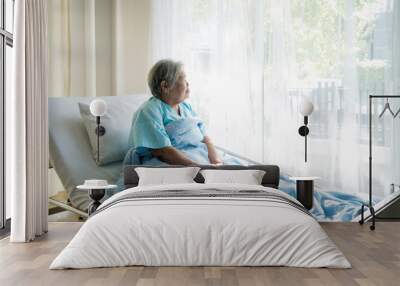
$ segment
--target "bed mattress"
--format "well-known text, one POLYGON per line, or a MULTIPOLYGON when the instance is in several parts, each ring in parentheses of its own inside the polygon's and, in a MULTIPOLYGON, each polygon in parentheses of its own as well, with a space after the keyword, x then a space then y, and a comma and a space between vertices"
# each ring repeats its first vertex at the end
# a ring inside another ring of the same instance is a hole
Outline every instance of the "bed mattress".
POLYGON ((317 222, 299 202, 279 190, 263 186, 228 184, 194 184, 184 184, 134 187, 117 194, 105 201, 83 226, 68 245, 51 264, 50 269, 108 267, 136 265, 153 266, 280 266, 350 268, 350 264, 342 253, 331 240, 317 222))

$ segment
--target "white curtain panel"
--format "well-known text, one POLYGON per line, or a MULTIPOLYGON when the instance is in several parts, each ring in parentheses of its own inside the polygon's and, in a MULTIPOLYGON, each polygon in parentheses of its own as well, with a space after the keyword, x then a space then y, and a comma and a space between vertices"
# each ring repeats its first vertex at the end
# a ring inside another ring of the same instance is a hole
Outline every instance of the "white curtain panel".
POLYGON ((96 84, 95 79, 96 75, 95 54, 95 36, 94 19, 91 17, 94 12, 91 5, 95 0, 76 1, 78 0, 47 0, 48 8, 48 23, 49 65, 49 96, 53 97, 74 96, 96 96, 96 84))
POLYGON ((190 101, 207 125, 208 134, 217 144, 253 159, 260 159, 262 155, 262 98, 263 38, 261 32, 263 23, 262 10, 259 6, 260 1, 210 1, 188 0, 153 0, 151 7, 151 63, 164 58, 179 60, 184 63, 191 90, 190 101), (245 142, 242 138, 249 138, 245 142))
MULTIPOLYGON (((391 77, 391 88, 387 90, 389 93, 400 95, 400 1, 392 1, 393 12, 390 18, 390 24, 392 28, 388 29, 387 36, 389 46, 387 51, 390 56, 390 62, 394 63, 385 70, 387 77, 391 77)), ((400 179, 400 130, 400 118, 392 121, 393 138, 390 147, 391 149, 389 158, 390 164, 389 174, 392 176, 391 181, 399 185, 400 179)), ((399 98, 394 106, 395 112, 400 109, 400 100, 399 98)))
MULTIPOLYGON (((283 172, 295 175, 309 175, 321 177, 316 186, 324 191, 340 191, 366 197, 368 190, 368 94, 399 93, 399 28, 399 1, 389 0, 356 1, 256 0, 243 1, 153 0, 151 8, 152 21, 151 32, 152 62, 165 57, 181 60, 185 65, 192 91, 191 100, 196 109, 206 121, 209 131, 218 144, 259 161, 280 165, 283 172), (299 106, 304 97, 312 100, 316 109, 310 117, 309 156, 307 164, 304 163, 304 138, 300 137, 296 129, 303 124, 303 119, 299 113, 299 106)), ((399 184, 399 120, 386 116, 382 119, 377 118, 377 114, 383 107, 384 101, 377 100, 373 107, 374 121, 373 135, 374 153, 374 194, 382 197, 389 193, 391 183, 399 184)), ((400 101, 392 100, 393 109, 400 108, 400 101)))
POLYGON ((10 99, 9 97, 11 109, 6 120, 10 145, 6 146, 7 152, 7 161, 10 169, 9 184, 12 195, 11 231, 10 242, 26 242, 32 240, 46 232, 48 227, 47 216, 48 209, 47 190, 48 149, 47 100, 47 21, 46 0, 22 0, 15 3, 15 60, 14 93, 10 99))
MULTIPOLYGON (((314 175, 322 178, 317 182, 322 191, 339 191, 358 195, 365 198, 368 192, 368 94, 400 94, 398 73, 400 60, 397 47, 400 35, 399 16, 399 1, 379 0, 362 3, 354 1, 330 1, 328 6, 322 2, 284 0, 286 1, 267 1, 266 50, 266 67, 264 91, 265 137, 266 149, 264 161, 277 163, 291 174, 314 175), (310 117, 310 132, 308 151, 308 163, 304 165, 304 140, 298 136, 296 129, 303 123, 298 111, 299 104, 304 97, 309 98, 314 102, 315 110, 310 117)), ((384 100, 374 100, 373 111, 373 145, 374 195, 381 198, 389 193, 391 183, 399 184, 399 132, 398 118, 394 120, 390 115, 379 120, 378 115, 383 108, 384 100)), ((398 110, 400 100, 392 100, 392 108, 398 110)))
MULTIPOLYGON (((123 19, 119 10, 124 1, 117 1, 107 0, 103 1, 89 0, 47 0, 48 10, 49 76, 49 96, 53 97, 76 96, 108 96, 117 94, 117 82, 121 80, 122 76, 115 74, 117 56, 123 56, 123 50, 120 46, 120 33, 125 31, 123 26, 118 26, 123 19)), ((137 69, 133 69, 134 73, 137 74, 137 69)), ((135 37, 130 32, 129 37, 135 37)))

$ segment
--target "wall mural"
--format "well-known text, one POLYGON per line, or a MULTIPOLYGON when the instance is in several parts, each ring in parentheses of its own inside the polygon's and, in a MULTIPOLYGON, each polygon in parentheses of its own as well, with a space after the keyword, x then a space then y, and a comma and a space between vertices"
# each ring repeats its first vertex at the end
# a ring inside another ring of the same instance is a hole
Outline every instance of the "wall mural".
MULTIPOLYGON (((280 190, 296 198, 296 182, 290 177, 315 177, 313 205, 310 211, 318 220, 350 221, 359 218, 361 204, 368 201, 368 95, 400 93, 400 24, 400 2, 391 0, 355 1, 280 1, 265 0, 243 1, 204 1, 200 0, 174 1, 153 0, 149 1, 87 1, 51 1, 49 21, 54 21, 50 33, 50 65, 54 73, 50 86, 53 96, 87 97, 87 105, 93 96, 104 96, 109 111, 101 119, 107 130, 99 145, 112 159, 98 158, 98 165, 114 164, 109 181, 122 185, 120 174, 121 166, 129 164, 163 165, 168 163, 191 164, 249 164, 242 157, 265 164, 276 164, 281 168, 280 190), (313 103, 314 109, 308 118, 307 163, 304 159, 305 138, 299 135, 298 128, 305 123, 300 106, 306 101, 313 103), (124 129, 112 131, 112 120, 117 120, 124 129), (178 153, 155 151, 165 147, 173 147, 178 153), (217 147, 232 151, 240 157, 221 151, 217 147), (137 113, 131 111, 144 103, 137 113), (116 95, 115 99, 105 98, 116 95)), ((390 116, 378 117, 386 102, 382 99, 374 101, 372 111, 372 137, 374 153, 373 202, 377 203, 400 192, 399 151, 399 120, 390 116)), ((95 127, 87 107, 79 105, 75 110, 84 120, 88 133, 95 127)), ((395 112, 400 109, 400 100, 393 99, 390 103, 395 112)), ((84 204, 81 197, 76 196, 75 204, 84 204)), ((91 147, 96 148, 96 138, 92 137, 91 147)))

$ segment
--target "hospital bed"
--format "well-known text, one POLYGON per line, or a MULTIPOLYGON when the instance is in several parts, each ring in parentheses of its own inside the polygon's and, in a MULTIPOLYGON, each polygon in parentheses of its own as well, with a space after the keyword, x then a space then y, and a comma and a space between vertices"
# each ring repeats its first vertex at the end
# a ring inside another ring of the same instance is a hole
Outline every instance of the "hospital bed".
MULTIPOLYGON (((122 173, 122 161, 112 163, 102 166, 97 166, 93 158, 89 138, 81 117, 79 110, 78 103, 89 103, 94 99, 90 97, 53 97, 49 99, 49 139, 50 165, 56 172, 68 196, 68 201, 61 201, 53 198, 49 198, 49 202, 63 209, 71 211, 83 217, 87 217, 87 207, 90 201, 86 192, 77 190, 76 187, 84 182, 85 179, 96 178, 106 180, 113 185, 122 173)), ((120 128, 129 128, 134 113, 137 109, 150 96, 145 94, 133 94, 135 95, 112 96, 100 97, 109 104, 125 106, 124 111, 126 113, 126 126, 120 128)), ((258 163, 222 148, 216 147, 221 151, 237 158, 249 164, 260 164, 258 163)))

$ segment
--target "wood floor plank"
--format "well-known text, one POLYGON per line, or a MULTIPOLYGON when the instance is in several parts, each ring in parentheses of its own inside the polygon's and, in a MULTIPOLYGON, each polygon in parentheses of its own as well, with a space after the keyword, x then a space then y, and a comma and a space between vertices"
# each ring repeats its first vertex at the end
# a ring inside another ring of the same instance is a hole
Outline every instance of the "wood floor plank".
POLYGON ((331 239, 335 242, 352 264, 353 269, 316 269, 281 267, 146 267, 140 266, 75 270, 64 270, 50 271, 48 267, 57 254, 64 248, 79 229, 82 223, 50 223, 49 233, 29 244, 9 243, 7 239, 0 240, 0 286, 37 285, 65 286, 82 285, 125 285, 148 286, 179 286, 183 285, 204 286, 214 286, 218 285, 241 286, 293 285, 300 286, 340 285, 383 286, 399 285, 398 273, 400 273, 400 222, 380 222, 374 232, 370 232, 367 225, 361 226, 355 223, 325 223, 321 224, 331 239))

